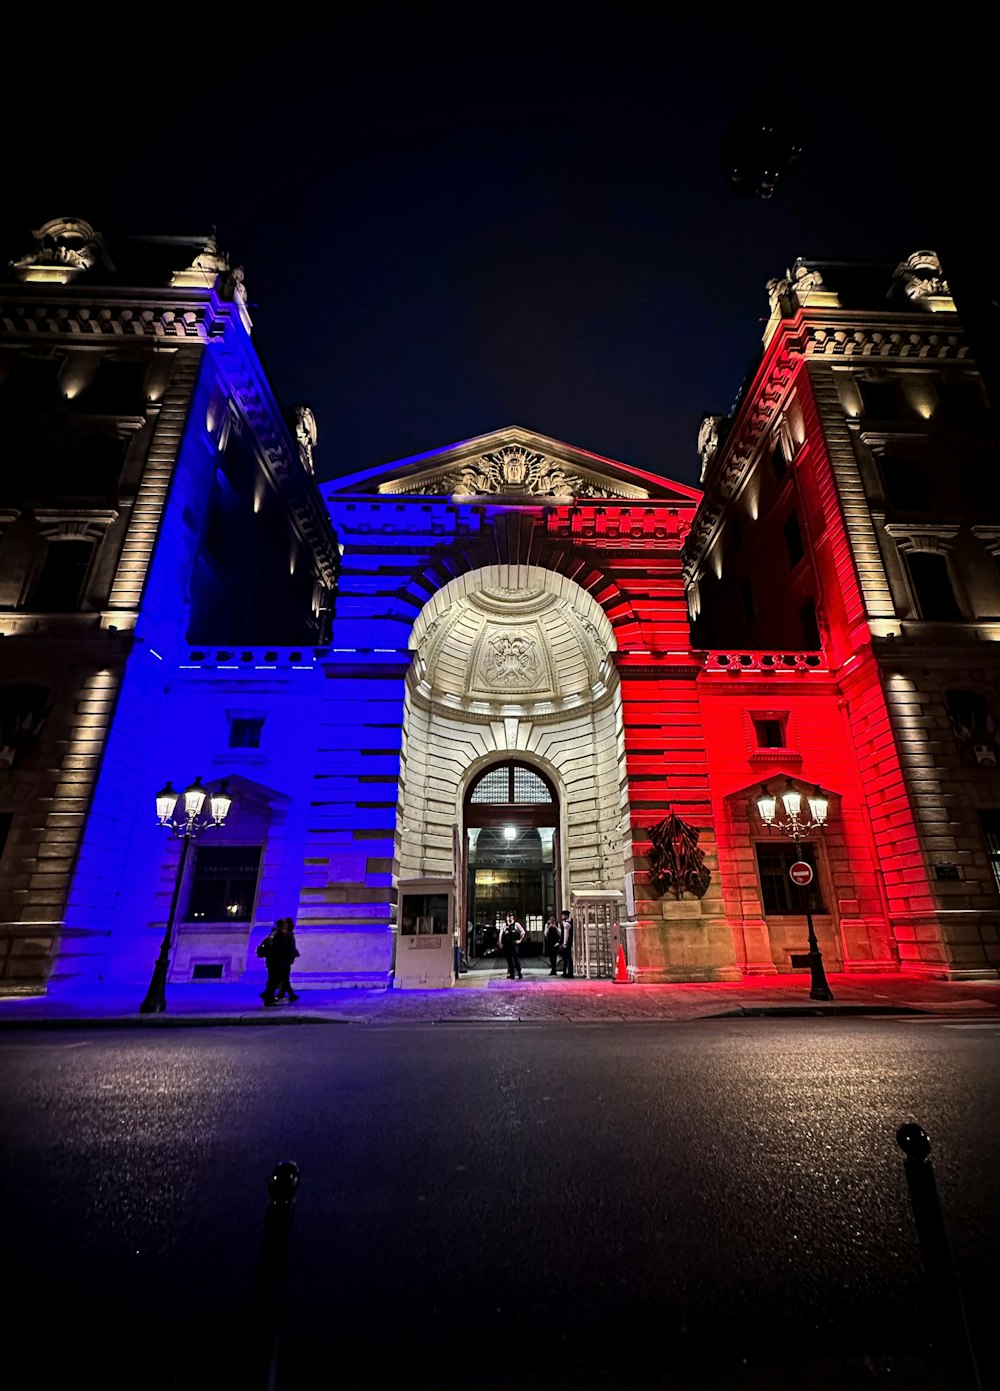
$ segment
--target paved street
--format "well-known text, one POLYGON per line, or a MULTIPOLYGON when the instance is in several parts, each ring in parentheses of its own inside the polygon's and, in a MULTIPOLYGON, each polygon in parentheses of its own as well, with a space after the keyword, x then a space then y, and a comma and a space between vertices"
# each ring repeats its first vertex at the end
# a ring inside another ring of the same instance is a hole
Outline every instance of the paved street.
POLYGON ((700 1020, 684 1023, 453 1022, 282 1028, 21 1032, 0 1035, 5 1241, 18 1277, 5 1314, 35 1367, 23 1385, 62 1385, 95 1375, 108 1387, 248 1388, 249 1303, 271 1166, 294 1158, 303 1174, 294 1223, 280 1386, 489 1388, 736 1387, 942 1387, 895 1129, 915 1119, 931 1133, 936 1171, 987 1387, 999 1376, 993 1332, 1000 1277, 1000 1019, 923 1017, 700 1020))

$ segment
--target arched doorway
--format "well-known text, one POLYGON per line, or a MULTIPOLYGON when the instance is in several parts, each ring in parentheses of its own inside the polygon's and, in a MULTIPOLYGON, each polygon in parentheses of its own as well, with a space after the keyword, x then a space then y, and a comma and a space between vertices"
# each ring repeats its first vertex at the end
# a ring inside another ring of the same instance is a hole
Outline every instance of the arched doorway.
POLYGON ((507 913, 512 911, 525 928, 522 956, 541 955, 544 923, 549 913, 555 914, 559 891, 559 803, 553 784, 536 768, 512 758, 489 766, 471 782, 464 800, 463 813, 465 910, 462 945, 470 964, 497 956, 499 928, 507 913))

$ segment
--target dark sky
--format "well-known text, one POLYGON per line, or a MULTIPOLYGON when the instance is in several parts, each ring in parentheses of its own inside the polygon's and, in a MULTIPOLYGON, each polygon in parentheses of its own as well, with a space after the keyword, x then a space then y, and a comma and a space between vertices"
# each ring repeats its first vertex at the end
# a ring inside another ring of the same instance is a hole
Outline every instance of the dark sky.
POLYGON ((684 482, 697 481, 696 434, 703 411, 728 411, 759 344, 768 280, 796 259, 898 259, 951 237, 980 271, 988 243, 997 136, 968 33, 959 67, 942 37, 890 28, 859 58, 846 21, 814 35, 723 28, 722 17, 665 44, 654 28, 563 52, 555 44, 485 46, 446 52, 421 33, 377 35, 391 12, 377 13, 367 41, 331 30, 223 31, 159 48, 109 51, 85 36, 21 73, 26 101, 62 88, 66 99, 23 121, 7 150, 3 231, 29 249, 31 228, 54 216, 82 216, 103 231, 197 233, 216 224, 220 244, 245 270, 258 347, 282 402, 309 401, 319 420, 319 476, 330 478, 515 423, 684 482), (764 96, 786 104, 800 122, 805 154, 770 201, 740 199, 725 183, 719 155, 726 129, 747 104, 764 96))

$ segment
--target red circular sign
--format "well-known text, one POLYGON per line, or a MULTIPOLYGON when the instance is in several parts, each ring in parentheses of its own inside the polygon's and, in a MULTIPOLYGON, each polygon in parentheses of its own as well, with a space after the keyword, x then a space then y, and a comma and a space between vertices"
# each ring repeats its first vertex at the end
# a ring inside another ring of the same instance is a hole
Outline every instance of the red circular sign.
POLYGON ((802 887, 808 886, 813 881, 814 875, 813 869, 807 862, 801 861, 797 861, 789 867, 789 876, 793 883, 802 887))

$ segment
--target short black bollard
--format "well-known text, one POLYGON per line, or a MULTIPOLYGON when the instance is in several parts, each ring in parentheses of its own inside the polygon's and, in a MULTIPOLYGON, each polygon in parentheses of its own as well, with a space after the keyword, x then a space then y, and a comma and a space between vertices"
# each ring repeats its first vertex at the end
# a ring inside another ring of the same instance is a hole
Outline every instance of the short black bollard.
POLYGON ((290 1230, 295 1198, 299 1185, 299 1168, 294 1162, 286 1161, 277 1165, 268 1181, 269 1204, 266 1209, 253 1303, 253 1321, 251 1337, 258 1354, 251 1372, 251 1384, 275 1391, 279 1346, 281 1333, 290 1230))
POLYGON ((945 1332, 947 1365, 944 1370, 954 1391, 981 1391, 981 1385, 960 1289, 954 1267, 930 1156, 931 1143, 928 1134, 918 1124, 905 1124, 896 1131, 896 1139, 905 1156, 904 1167, 922 1260, 931 1293, 938 1307, 930 1312, 940 1314, 945 1332))

